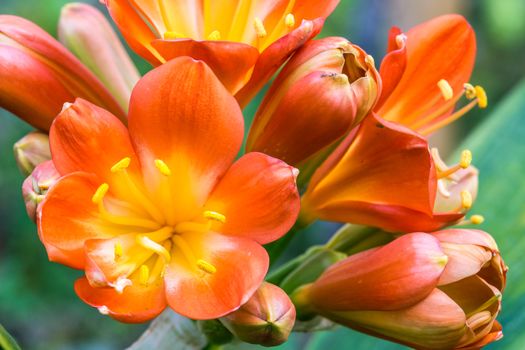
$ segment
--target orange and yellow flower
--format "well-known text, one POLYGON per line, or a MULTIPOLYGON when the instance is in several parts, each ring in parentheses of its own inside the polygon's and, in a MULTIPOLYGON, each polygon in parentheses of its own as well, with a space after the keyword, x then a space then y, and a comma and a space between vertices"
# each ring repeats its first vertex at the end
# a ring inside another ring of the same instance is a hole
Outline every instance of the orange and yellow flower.
POLYGON ((170 0, 153 1, 139 0, 104 0, 110 13, 126 40, 135 51, 154 65, 158 65, 178 56, 188 56, 205 61, 229 90, 235 94, 241 105, 245 105, 279 68, 294 51, 321 30, 324 20, 338 4, 339 0, 324 0, 320 1, 304 0, 255 1, 241 0, 218 1, 170 0))
POLYGON ((235 310, 248 300, 261 284, 268 269, 268 256, 261 244, 269 243, 285 234, 294 223, 299 209, 299 199, 295 183, 296 171, 283 162, 260 153, 248 153, 232 164, 241 145, 243 133, 243 120, 239 105, 205 64, 187 57, 175 59, 149 73, 139 81, 132 94, 129 116, 129 130, 112 114, 81 99, 66 107, 55 120, 49 134, 53 161, 62 177, 50 190, 38 210, 38 231, 51 260, 84 270, 87 275, 76 282, 75 289, 80 298, 100 311, 122 321, 141 322, 155 317, 168 305, 178 313, 194 319, 210 319, 223 316, 235 310))

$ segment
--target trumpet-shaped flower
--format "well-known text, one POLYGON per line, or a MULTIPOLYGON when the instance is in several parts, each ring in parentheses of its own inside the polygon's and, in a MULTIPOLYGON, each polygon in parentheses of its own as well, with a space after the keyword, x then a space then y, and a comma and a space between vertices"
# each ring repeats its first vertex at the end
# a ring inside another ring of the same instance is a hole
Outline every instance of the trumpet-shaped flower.
POLYGON ((287 0, 271 1, 259 0, 255 1, 239 0, 220 1, 166 0, 156 1, 134 0, 104 0, 110 13, 127 41, 134 50, 153 64, 157 65, 178 56, 189 56, 205 61, 229 90, 236 95, 242 106, 246 104, 249 100, 278 69, 295 50, 319 32, 325 19, 338 4, 339 0, 329 0, 317 1, 307 0, 291 1, 287 0))
POLYGON ((5 108, 35 127, 47 131, 56 115, 60 112, 62 105, 66 102, 72 102, 77 97, 81 97, 109 110, 121 119, 126 120, 123 110, 99 79, 57 41, 35 24, 22 18, 8 15, 0 15, 0 106, 5 108))
POLYGON ((187 57, 175 59, 151 72, 139 81, 132 93, 129 116, 129 130, 110 113, 81 99, 65 107, 52 126, 50 140, 54 165, 63 177, 54 185, 39 208, 38 223, 40 237, 46 246, 51 260, 85 270, 86 276, 76 282, 75 289, 79 297, 102 312, 122 321, 141 322, 156 316, 168 305, 178 313, 194 319, 210 319, 220 317, 237 309, 251 297, 263 280, 268 268, 268 255, 261 245, 281 237, 293 224, 298 213, 299 201, 295 183, 296 171, 281 161, 260 153, 248 153, 231 165, 242 143, 243 121, 239 105, 205 64, 187 57))

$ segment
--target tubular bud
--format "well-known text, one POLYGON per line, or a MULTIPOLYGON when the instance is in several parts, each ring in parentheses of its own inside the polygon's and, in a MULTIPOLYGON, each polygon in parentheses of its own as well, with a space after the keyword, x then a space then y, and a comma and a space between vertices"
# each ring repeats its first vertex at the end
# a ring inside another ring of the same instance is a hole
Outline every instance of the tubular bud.
POLYGON ((74 54, 102 81, 124 110, 127 110, 132 88, 140 77, 137 70, 111 26, 102 13, 91 5, 80 3, 73 3, 63 6, 58 28, 59 40, 74 54))
POLYGON ((49 138, 47 134, 37 131, 29 133, 14 144, 13 148, 16 161, 19 168, 23 175, 27 176, 32 173, 36 166, 51 159, 51 154, 49 144, 49 138))
POLYGON ((25 203, 27 213, 31 220, 35 222, 38 205, 42 202, 50 188, 56 183, 60 177, 60 175, 56 169, 52 161, 48 160, 36 166, 31 175, 26 178, 22 186, 22 192, 25 203))
POLYGON ((287 340, 295 322, 295 318, 296 314, 294 306, 286 293, 278 287, 269 283, 264 282, 248 302, 243 305, 240 309, 220 319, 223 324, 239 339, 246 342, 266 346, 275 346, 283 343, 287 340))

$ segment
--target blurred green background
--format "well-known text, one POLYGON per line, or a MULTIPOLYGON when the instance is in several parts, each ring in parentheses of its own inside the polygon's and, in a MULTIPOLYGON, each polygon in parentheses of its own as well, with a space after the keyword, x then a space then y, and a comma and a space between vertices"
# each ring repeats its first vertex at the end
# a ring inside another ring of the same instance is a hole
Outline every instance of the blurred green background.
MULTIPOLYGON (((37 237, 35 225, 26 217, 20 189, 23 179, 16 166, 12 154, 12 144, 32 129, 8 113, 0 109, 0 321, 18 340, 24 349, 121 349, 131 344, 145 329, 146 325, 123 325, 103 316, 77 299, 71 285, 80 273, 47 261, 45 252, 37 237)), ((346 37, 366 50, 380 62, 385 47, 387 30, 394 24, 405 29, 439 14, 455 12, 465 15, 476 30, 478 41, 478 59, 472 82, 484 86, 489 94, 490 104, 487 110, 472 112, 455 125, 439 133, 432 142, 449 155, 476 126, 491 115, 499 101, 504 99, 525 75, 525 0, 342 0, 340 6, 327 22, 323 35, 337 35, 346 37)), ((524 200, 525 174, 524 129, 521 113, 525 106, 525 89, 521 88, 509 104, 524 106, 500 110, 493 118, 508 118, 512 114, 512 120, 490 120, 475 137, 467 139, 466 145, 481 150, 481 154, 474 153, 476 165, 481 166, 481 191, 487 193, 477 209, 494 221, 483 228, 498 230, 495 234, 510 267, 510 285, 501 319, 505 325, 506 339, 492 348, 519 349, 521 327, 525 322, 523 314, 525 280, 521 281, 525 268, 521 261, 523 233, 525 222, 524 200), (490 154, 495 149, 501 150, 503 154, 490 154), (513 185, 517 191, 506 192, 513 185), (513 232, 500 232, 504 229, 513 232)), ((1 0, 0 13, 18 15, 32 20, 54 35, 60 9, 68 0, 1 0)), ((357 336, 350 330, 340 329, 335 333, 328 333, 312 338, 302 336, 294 337, 287 348, 321 349, 329 345, 336 348, 391 349, 397 346, 362 336, 357 336)), ((311 231, 310 235, 293 244, 288 254, 297 254, 308 245, 326 240, 333 228, 325 225, 311 231)), ((133 55, 142 73, 149 69, 147 64, 133 55)), ((254 113, 254 103, 245 112, 248 118, 254 113)), ((101 7, 97 1, 85 1, 101 7)))

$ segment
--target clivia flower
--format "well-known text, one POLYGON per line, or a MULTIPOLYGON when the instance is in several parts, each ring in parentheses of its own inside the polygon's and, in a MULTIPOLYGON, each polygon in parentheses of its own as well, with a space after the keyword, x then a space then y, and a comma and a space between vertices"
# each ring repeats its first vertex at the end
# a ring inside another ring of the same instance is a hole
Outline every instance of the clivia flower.
POLYGON ((495 319, 501 309, 501 298, 505 285, 506 268, 500 255, 496 244, 490 235, 482 231, 451 229, 430 234, 420 233, 407 234, 380 248, 375 248, 353 255, 329 268, 314 283, 303 287, 294 293, 293 299, 299 309, 317 313, 334 321, 355 329, 418 349, 476 349, 502 337, 501 327, 495 319))
POLYGON ((104 0, 114 21, 133 50, 156 66, 176 57, 189 56, 206 62, 224 84, 237 98, 243 107, 290 56, 293 52, 307 41, 319 33, 326 18, 338 4, 338 0, 267 1, 263 0, 251 1, 244 0, 224 2, 224 1, 165 0, 154 2, 142 0, 104 0))
POLYGON ((299 209, 299 199, 295 182, 297 171, 283 162, 260 153, 248 153, 232 164, 242 143, 243 123, 241 111, 236 101, 204 63, 188 57, 173 60, 149 73, 138 82, 132 94, 129 115, 129 130, 110 113, 81 99, 65 107, 53 124, 50 135, 53 162, 62 177, 48 192, 38 211, 39 234, 48 251, 50 260, 85 270, 86 276, 76 282, 75 289, 80 298, 103 313, 125 322, 141 322, 155 317, 168 305, 179 314, 195 319, 213 319, 231 313, 247 301, 262 283, 268 268, 268 255, 261 245, 274 241, 286 233, 294 223, 299 209))

